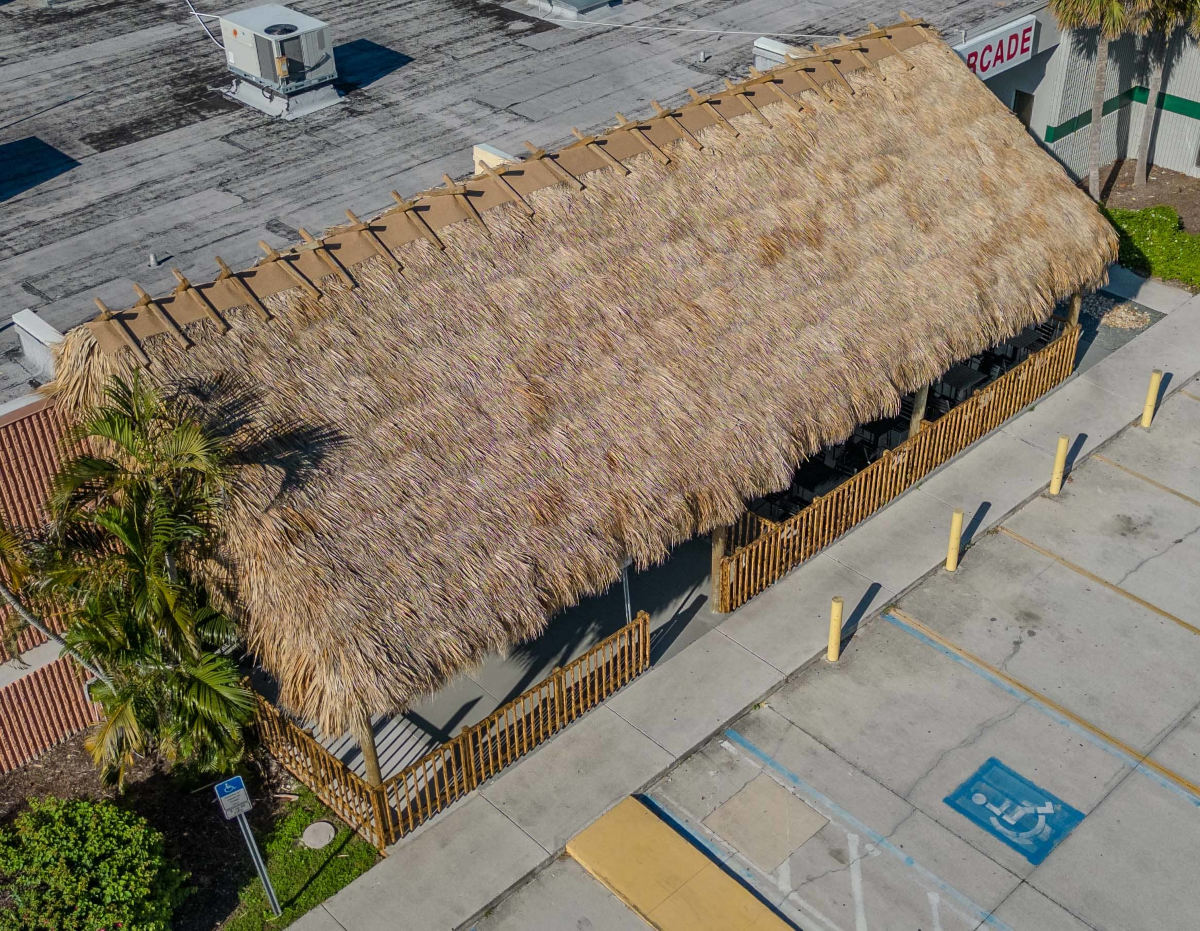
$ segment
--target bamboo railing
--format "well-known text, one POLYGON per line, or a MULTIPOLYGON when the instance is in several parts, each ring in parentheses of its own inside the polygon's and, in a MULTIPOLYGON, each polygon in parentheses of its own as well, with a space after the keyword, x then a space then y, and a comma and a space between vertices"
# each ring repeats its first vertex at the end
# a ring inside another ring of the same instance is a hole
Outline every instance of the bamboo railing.
POLYGON ((1077 325, 1067 327, 1055 340, 936 421, 922 423, 921 431, 786 521, 775 523, 748 511, 731 529, 733 552, 721 561, 718 585, 718 611, 730 612, 762 591, 947 461, 1069 376, 1073 368, 1080 331, 1077 325))
POLYGON ((641 611, 632 622, 598 644, 477 724, 466 729, 375 789, 268 702, 259 699, 258 728, 264 743, 277 760, 368 841, 381 851, 530 751, 643 672, 650 664, 649 615, 641 611))

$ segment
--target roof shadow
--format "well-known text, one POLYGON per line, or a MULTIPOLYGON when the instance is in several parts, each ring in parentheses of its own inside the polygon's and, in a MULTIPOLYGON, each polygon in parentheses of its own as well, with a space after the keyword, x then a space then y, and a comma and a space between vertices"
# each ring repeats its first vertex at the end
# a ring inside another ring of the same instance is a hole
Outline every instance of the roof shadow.
POLYGON ((366 87, 411 62, 411 57, 366 39, 359 39, 333 47, 338 75, 335 86, 344 93, 366 87))
POLYGON ((80 162, 34 135, 10 142, 0 144, 0 201, 6 200, 79 166, 80 162))

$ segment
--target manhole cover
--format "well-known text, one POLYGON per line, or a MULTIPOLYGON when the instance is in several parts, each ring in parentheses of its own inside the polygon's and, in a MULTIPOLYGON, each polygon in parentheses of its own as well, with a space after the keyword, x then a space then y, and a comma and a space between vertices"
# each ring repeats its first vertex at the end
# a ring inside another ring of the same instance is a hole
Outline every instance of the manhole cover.
POLYGON ((301 842, 310 849, 321 849, 328 845, 334 838, 337 831, 329 821, 317 821, 307 827, 302 834, 301 842))

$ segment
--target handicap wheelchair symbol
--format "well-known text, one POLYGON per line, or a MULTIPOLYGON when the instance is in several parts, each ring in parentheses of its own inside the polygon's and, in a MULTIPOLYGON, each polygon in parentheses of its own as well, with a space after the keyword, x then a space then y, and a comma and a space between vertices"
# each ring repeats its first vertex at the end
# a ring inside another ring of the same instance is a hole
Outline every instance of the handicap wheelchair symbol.
POLYGON ((944 801, 981 828, 1019 852, 1032 863, 1041 863, 1052 849, 1065 838, 1084 817, 1082 813, 1020 775, 992 757, 944 801))

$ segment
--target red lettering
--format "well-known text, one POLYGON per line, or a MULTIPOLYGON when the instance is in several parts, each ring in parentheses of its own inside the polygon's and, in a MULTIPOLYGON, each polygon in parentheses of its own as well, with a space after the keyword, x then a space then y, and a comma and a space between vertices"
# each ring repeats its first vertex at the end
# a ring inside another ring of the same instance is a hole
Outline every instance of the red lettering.
POLYGON ((992 62, 989 56, 992 51, 993 47, 990 43, 985 46, 980 55, 980 73, 986 73, 992 67, 992 62))
POLYGON ((1010 60, 1017 54, 1020 38, 1018 34, 1013 34, 1008 37, 1006 57, 1010 60))
POLYGON ((1022 54, 1030 53, 1033 28, 1032 24, 1024 29, 1021 34, 1021 41, 1020 50, 1022 54))
POLYGON ((1005 45, 1003 39, 997 44, 996 53, 992 63, 993 67, 1004 62, 1005 60, 1005 55, 1004 51, 1005 45))
POLYGON ((978 56, 978 51, 972 51, 968 53, 966 60, 968 67, 973 73, 976 71, 976 67, 978 56))

